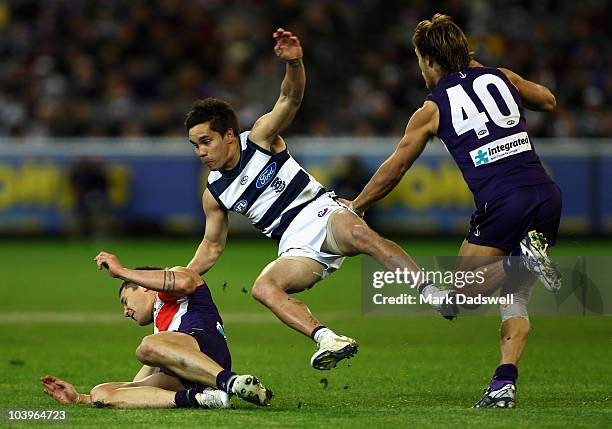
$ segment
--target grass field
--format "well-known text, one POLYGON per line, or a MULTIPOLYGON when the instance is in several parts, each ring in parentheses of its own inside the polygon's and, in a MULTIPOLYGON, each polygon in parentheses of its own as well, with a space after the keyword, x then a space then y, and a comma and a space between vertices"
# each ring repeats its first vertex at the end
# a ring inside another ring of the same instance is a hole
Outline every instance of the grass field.
MULTIPOLYGON (((282 325, 248 294, 253 280, 263 266, 275 256, 274 244, 262 240, 232 241, 216 267, 205 276, 223 316, 236 371, 252 371, 276 392, 273 406, 264 409, 236 400, 233 411, 177 410, 130 410, 96 409, 83 406, 67 406, 68 421, 59 426, 136 427, 341 427, 610 427, 612 420, 612 320, 608 317, 532 318, 533 330, 521 365, 516 410, 475 410, 470 408, 480 395, 498 361, 498 318, 462 317, 452 324, 440 318, 367 318, 360 315, 360 259, 349 259, 338 273, 300 296, 320 319, 336 330, 360 340, 359 356, 331 372, 317 372, 308 365, 315 344, 282 325)), ((83 242, 3 240, 0 250, 3 277, 0 296, 5 309, 0 317, 0 408, 62 409, 43 393, 37 381, 42 374, 54 374, 71 382, 83 393, 99 382, 131 380, 139 366, 133 353, 141 338, 152 329, 138 327, 122 317, 117 297, 118 282, 97 271, 91 259, 101 249, 117 253, 126 265, 173 265, 188 262, 197 240, 128 240, 100 242, 83 242)), ((455 255, 459 241, 413 240, 401 244, 415 255, 455 255)), ((557 254, 612 254, 612 243, 600 242, 568 242, 559 248, 557 254)))

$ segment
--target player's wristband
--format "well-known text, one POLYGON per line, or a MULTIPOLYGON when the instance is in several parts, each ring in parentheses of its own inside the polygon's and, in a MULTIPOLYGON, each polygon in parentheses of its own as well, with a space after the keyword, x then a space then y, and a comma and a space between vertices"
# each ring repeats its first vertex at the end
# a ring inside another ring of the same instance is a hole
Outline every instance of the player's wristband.
POLYGON ((293 66, 298 65, 300 65, 302 62, 302 57, 296 57, 298 58, 293 58, 286 61, 287 63, 288 64, 293 66))

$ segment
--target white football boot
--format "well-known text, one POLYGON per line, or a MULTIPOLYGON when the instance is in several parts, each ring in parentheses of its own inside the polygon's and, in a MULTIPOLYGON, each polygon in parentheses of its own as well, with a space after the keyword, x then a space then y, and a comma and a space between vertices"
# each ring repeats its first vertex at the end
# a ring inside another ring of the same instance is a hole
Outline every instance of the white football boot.
POLYGON ((547 254, 548 243, 544 235, 534 230, 528 233, 520 243, 521 255, 521 260, 524 266, 541 281, 544 287, 551 292, 557 292, 560 288, 562 284, 562 275, 556 263, 551 260, 547 254))
POLYGON ((311 364, 313 368, 320 370, 329 370, 336 367, 338 362, 344 359, 348 359, 356 354, 358 350, 358 343, 354 340, 345 336, 329 336, 322 339, 318 345, 318 349, 311 358, 311 364))
POLYGON ((196 401, 200 404, 201 408, 212 409, 227 409, 231 408, 231 404, 229 396, 227 393, 221 390, 215 389, 209 387, 205 389, 202 393, 197 393, 195 396, 196 401))
POLYGON ((486 389, 483 396, 472 408, 515 408, 516 404, 515 396, 516 394, 516 387, 514 383, 509 383, 497 390, 491 390, 490 387, 486 389))
POLYGON ((274 393, 262 384, 255 376, 249 375, 238 375, 233 382, 232 391, 239 397, 244 400, 260 406, 269 406, 274 393))

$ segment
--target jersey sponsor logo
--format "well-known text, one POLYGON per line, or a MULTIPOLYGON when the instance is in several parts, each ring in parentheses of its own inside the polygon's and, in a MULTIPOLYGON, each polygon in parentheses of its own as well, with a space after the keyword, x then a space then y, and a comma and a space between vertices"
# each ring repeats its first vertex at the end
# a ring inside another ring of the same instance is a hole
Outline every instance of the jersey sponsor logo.
POLYGON ((269 166, 264 169, 257 179, 256 184, 256 189, 260 189, 270 182, 276 171, 276 163, 272 162, 269 166))
POLYGON ((248 175, 246 175, 242 177, 240 181, 240 185, 245 185, 247 182, 249 178, 248 175))
POLYGON ((324 209, 318 212, 318 217, 322 217, 326 215, 329 210, 329 208, 324 208, 324 209))
POLYGON ((232 210, 236 211, 234 212, 242 213, 246 208, 248 204, 248 202, 246 199, 242 199, 235 203, 235 204, 232 210))
POLYGON ((270 186, 276 193, 282 193, 286 186, 286 182, 276 177, 272 182, 270 186))
POLYGON ((492 163, 496 161, 522 152, 529 151, 532 149, 529 138, 526 132, 522 132, 503 138, 502 138, 482 146, 474 150, 470 151, 470 155, 474 164, 476 167, 492 163))

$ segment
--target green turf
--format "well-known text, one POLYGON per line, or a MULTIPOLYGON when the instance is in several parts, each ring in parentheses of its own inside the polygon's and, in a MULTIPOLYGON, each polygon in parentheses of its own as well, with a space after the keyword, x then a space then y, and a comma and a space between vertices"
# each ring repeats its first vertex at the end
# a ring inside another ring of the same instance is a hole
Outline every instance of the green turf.
MULTIPOLYGON (((263 409, 235 400, 236 411, 173 410, 128 410, 96 409, 83 406, 66 407, 69 426, 196 427, 442 427, 609 427, 612 417, 612 326, 610 318, 532 318, 534 329, 520 368, 520 375, 517 410, 470 410, 497 363, 498 319, 465 317, 451 324, 440 318, 366 318, 360 315, 359 259, 348 260, 338 273, 300 296, 331 328, 358 338, 361 348, 357 358, 331 372, 316 372, 307 364, 314 347, 311 341, 292 331, 269 316, 269 312, 245 293, 262 267, 276 255, 273 243, 258 241, 232 241, 216 267, 206 277, 222 314, 227 314, 226 328, 236 370, 254 372, 277 393, 272 407, 263 409)), ((133 352, 141 337, 150 332, 122 319, 116 293, 117 284, 104 272, 97 272, 91 259, 101 249, 117 253, 127 265, 151 264, 165 265, 184 264, 191 256, 198 240, 125 240, 101 243, 46 241, 3 241, 0 249, 3 278, 0 297, 5 306, 5 319, 0 319, 0 408, 62 409, 41 392, 37 379, 48 372, 73 382, 83 393, 99 382, 130 380, 139 367, 133 352), (21 322, 18 315, 38 314, 35 322, 21 322), (66 312, 67 320, 55 320, 56 312, 66 312), (90 314, 95 322, 81 322, 90 314)), ((401 244, 413 254, 453 255, 456 251, 459 241, 407 240, 401 244)), ((612 254, 610 242, 580 242, 561 245, 556 254, 612 254)))

